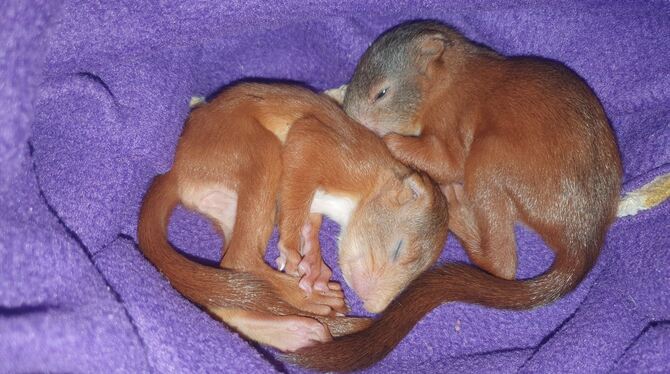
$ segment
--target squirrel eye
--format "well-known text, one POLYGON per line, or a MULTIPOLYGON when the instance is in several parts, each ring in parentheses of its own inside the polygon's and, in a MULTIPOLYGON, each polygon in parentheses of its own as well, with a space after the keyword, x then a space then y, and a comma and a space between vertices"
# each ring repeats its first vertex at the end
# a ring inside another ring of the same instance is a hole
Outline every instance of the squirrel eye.
POLYGON ((399 255, 403 244, 403 240, 401 239, 397 244, 395 249, 393 253, 393 261, 396 261, 399 255))
POLYGON ((389 87, 387 87, 378 92, 377 96, 376 94, 375 101, 376 101, 380 99, 384 96, 386 95, 388 88, 389 87))

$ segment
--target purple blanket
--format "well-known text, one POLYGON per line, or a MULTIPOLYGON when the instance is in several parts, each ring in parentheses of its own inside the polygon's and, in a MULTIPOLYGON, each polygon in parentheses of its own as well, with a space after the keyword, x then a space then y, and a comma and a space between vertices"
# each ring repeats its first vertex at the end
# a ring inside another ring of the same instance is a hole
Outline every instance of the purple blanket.
MULTIPOLYGON (((0 372, 34 371, 117 372, 263 372, 298 370, 275 361, 275 352, 251 345, 178 295, 136 248, 135 233, 139 204, 151 178, 169 168, 191 95, 209 95, 228 82, 248 76, 300 80, 320 90, 345 84, 362 52, 381 31, 406 19, 436 18, 456 26, 469 37, 508 54, 532 54, 561 60, 585 78, 602 100, 615 129, 625 168, 625 191, 631 191, 670 169, 670 3, 658 1, 510 3, 494 1, 381 1, 313 4, 319 2, 201 1, 8 1, 0 1, 0 244, 0 372)), ((447 304, 430 313, 386 359, 372 368, 371 372, 440 371, 488 372, 607 372, 670 371, 670 202, 615 223, 597 265, 576 292, 554 304, 527 312, 498 311, 462 304, 447 304)), ((178 247, 208 262, 218 259, 221 242, 206 221, 181 209, 171 221, 171 239, 178 247)), ((549 250, 533 233, 519 228, 520 276, 539 274, 552 261, 549 250)), ((328 263, 335 266, 336 225, 328 221, 321 236, 328 263)), ((461 247, 450 236, 443 258, 464 259, 461 247)), ((277 255, 273 240, 268 259, 277 255)), ((356 301, 353 312, 362 313, 356 301)))

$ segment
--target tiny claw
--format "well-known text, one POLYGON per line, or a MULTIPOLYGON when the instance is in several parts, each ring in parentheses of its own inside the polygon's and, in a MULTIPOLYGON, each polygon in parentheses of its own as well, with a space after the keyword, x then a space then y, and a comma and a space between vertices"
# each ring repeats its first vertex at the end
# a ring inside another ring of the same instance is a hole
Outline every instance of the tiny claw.
POLYGON ((284 270, 286 266, 287 260, 286 256, 282 253, 279 253, 281 254, 277 257, 275 261, 277 265, 279 271, 283 271, 284 270))

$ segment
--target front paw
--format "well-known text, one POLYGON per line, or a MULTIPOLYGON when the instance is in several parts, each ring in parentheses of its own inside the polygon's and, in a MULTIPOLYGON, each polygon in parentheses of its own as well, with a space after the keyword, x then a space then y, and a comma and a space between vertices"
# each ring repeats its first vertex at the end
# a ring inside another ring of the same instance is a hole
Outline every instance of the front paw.
POLYGON ((332 275, 331 269, 322 261, 320 257, 316 258, 313 256, 304 256, 298 267, 298 271, 301 277, 299 284, 299 286, 306 294, 310 294, 314 291, 328 292, 332 290, 340 292, 341 288, 338 283, 329 281, 332 275))
POLYGON ((302 258, 298 266, 298 272, 301 279, 298 286, 309 295, 315 290, 325 292, 335 289, 341 289, 337 283, 329 282, 332 275, 332 271, 325 263, 322 258, 318 236, 310 224, 305 224, 301 231, 302 245, 301 250, 302 258))
POLYGON ((297 250, 290 250, 280 241, 278 246, 280 254, 275 261, 278 270, 290 275, 296 277, 300 276, 298 269, 298 267, 301 261, 301 257, 297 250))
POLYGON ((411 166, 411 161, 412 155, 415 151, 412 149, 415 143, 415 139, 414 138, 401 135, 394 133, 386 135, 382 138, 387 147, 395 159, 396 158, 402 162, 411 166))
POLYGON ((405 137, 398 134, 392 133, 386 135, 382 138, 384 142, 390 151, 395 154, 395 152, 401 151, 403 147, 404 143, 405 137))
POLYGON ((444 184, 439 184, 441 189, 446 198, 450 208, 456 206, 465 205, 466 201, 465 194, 462 183, 448 183, 444 184))
POLYGON ((340 286, 335 283, 332 289, 330 288, 326 291, 316 291, 307 294, 300 288, 295 278, 289 277, 283 274, 275 272, 273 282, 281 297, 290 304, 299 309, 316 315, 331 316, 347 314, 348 308, 345 301, 344 294, 340 286))

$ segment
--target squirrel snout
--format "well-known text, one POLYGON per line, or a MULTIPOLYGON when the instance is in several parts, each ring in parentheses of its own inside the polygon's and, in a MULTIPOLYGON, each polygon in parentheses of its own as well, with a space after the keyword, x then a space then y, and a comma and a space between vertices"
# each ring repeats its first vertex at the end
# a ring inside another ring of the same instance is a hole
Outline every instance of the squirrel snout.
POLYGON ((363 302, 363 306, 366 311, 373 313, 378 313, 384 310, 390 301, 383 292, 380 292, 377 282, 370 278, 353 278, 351 286, 357 295, 363 302))

